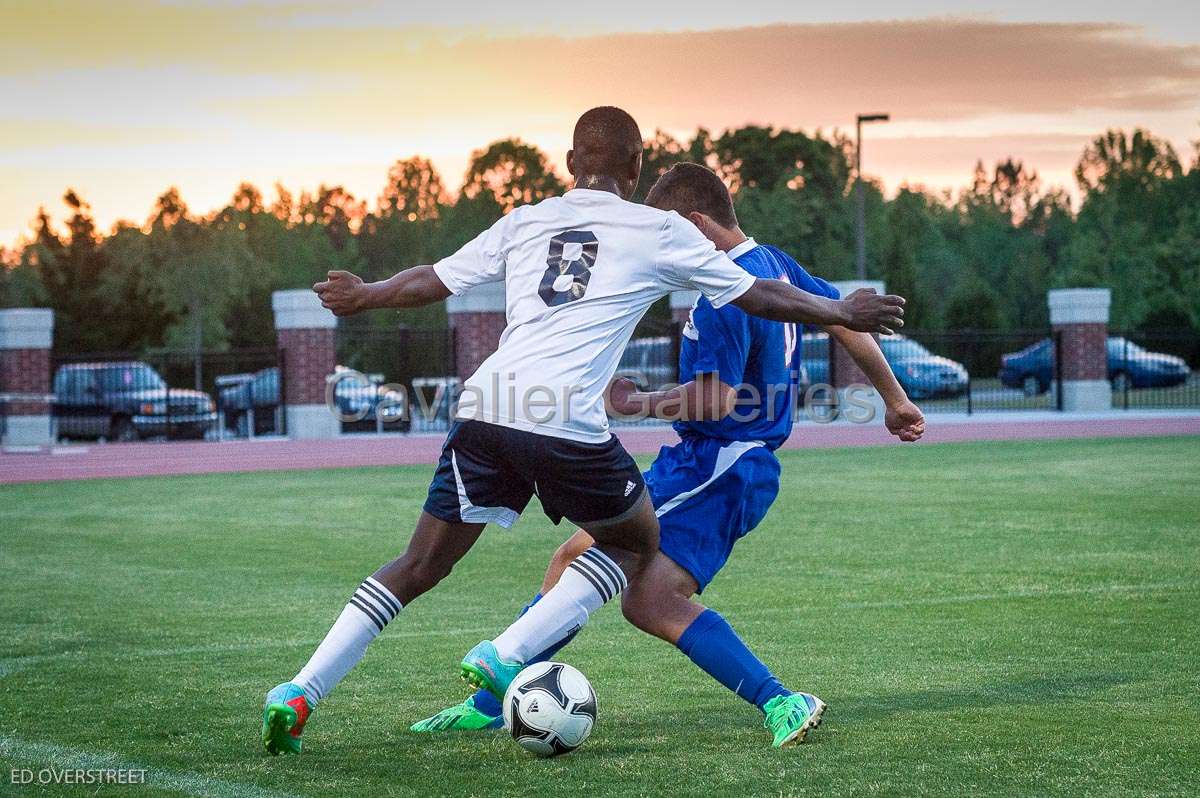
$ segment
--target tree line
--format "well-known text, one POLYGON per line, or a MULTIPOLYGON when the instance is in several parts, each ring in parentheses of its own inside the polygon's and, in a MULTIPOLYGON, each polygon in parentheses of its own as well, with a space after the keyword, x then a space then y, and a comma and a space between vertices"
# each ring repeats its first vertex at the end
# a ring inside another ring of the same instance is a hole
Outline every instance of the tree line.
MULTIPOLYGON (((109 232, 98 231, 88 204, 72 189, 63 196, 69 216, 60 230, 40 208, 27 244, 0 252, 0 306, 46 306, 56 310, 56 350, 66 353, 273 346, 274 336, 270 299, 273 290, 310 286, 330 269, 347 269, 372 280, 448 255, 515 206, 560 194, 569 187, 537 147, 509 138, 473 153, 460 191, 451 193, 429 160, 416 156, 393 164, 372 203, 334 185, 296 194, 276 184, 272 200, 248 182, 239 186, 226 206, 207 215, 194 213, 174 187, 161 194, 144 223, 120 222, 109 232)), ((1169 143, 1142 130, 1107 132, 1086 145, 1075 172, 1081 199, 1076 209, 1064 189, 1044 186, 1036 173, 1013 159, 976 169, 971 183, 956 194, 904 186, 889 200, 873 181, 866 185, 868 275, 909 298, 908 326, 922 330, 1031 330, 1047 326, 1046 289, 1105 285, 1113 290, 1112 325, 1121 329, 1200 329, 1200 145, 1187 166, 1169 143)), ((661 173, 680 161, 704 162, 720 172, 733 192, 740 222, 747 233, 783 248, 819 275, 835 281, 854 277, 853 144, 843 136, 750 126, 714 135, 701 128, 689 142, 659 132, 647 142, 638 202, 661 173)), ((442 307, 405 314, 403 323, 421 328, 445 325, 442 307)), ((399 320, 389 313, 355 322, 363 327, 394 327, 399 320)))

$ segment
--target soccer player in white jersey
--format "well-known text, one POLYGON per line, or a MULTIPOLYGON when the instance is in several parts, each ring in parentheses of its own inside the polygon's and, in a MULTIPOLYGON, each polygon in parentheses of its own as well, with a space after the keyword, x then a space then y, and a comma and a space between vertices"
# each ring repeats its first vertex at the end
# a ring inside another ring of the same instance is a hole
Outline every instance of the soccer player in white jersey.
MULTIPOLYGON (((775 748, 800 743, 821 720, 826 704, 814 694, 789 690, 716 610, 704 606, 696 598, 724 567, 738 542, 762 522, 781 489, 782 464, 773 453, 789 439, 801 401, 802 354, 796 326, 752 317, 731 304, 716 310, 705 298, 697 299, 680 336, 678 385, 642 394, 629 379, 618 379, 609 390, 609 404, 617 414, 671 419, 679 441, 661 448, 644 478, 660 524, 660 549, 651 564, 622 593, 622 611, 633 625, 675 646, 704 672, 761 712, 775 748)), ((604 577, 592 561, 578 559, 594 542, 582 529, 557 550, 538 593, 492 647, 501 660, 487 663, 491 684, 463 701, 411 726, 412 731, 426 733, 501 728, 503 696, 509 678, 531 663, 553 660, 586 619, 575 607, 565 607, 566 619, 537 620, 537 604, 569 568, 597 579, 604 577)), ((664 174, 646 196, 646 205, 679 212, 734 261, 756 277, 783 279, 811 293, 838 298, 838 289, 810 273, 780 249, 755 242, 740 229, 729 189, 714 172, 696 163, 680 163, 664 174)), ((924 415, 907 397, 873 336, 832 326, 826 330, 858 364, 885 404, 884 426, 902 441, 917 441, 924 435, 924 415)), ((805 490, 802 475, 793 490, 805 490)))
MULTIPOLYGON (((886 333, 902 325, 903 298, 863 291, 839 301, 806 293, 781 280, 755 278, 734 263, 681 216, 628 202, 640 175, 642 140, 636 122, 620 108, 602 107, 585 112, 577 122, 566 165, 577 182, 565 195, 515 209, 453 255, 436 264, 406 270, 384 281, 368 284, 346 272, 333 272, 313 289, 337 316, 373 309, 418 307, 490 282, 505 283, 507 325, 497 349, 466 382, 427 499, 405 553, 363 581, 302 670, 266 694, 261 739, 270 754, 301 751, 301 734, 312 711, 362 657, 368 645, 407 604, 436 585, 471 547, 488 522, 510 527, 536 492, 547 515, 557 523, 564 517, 588 530, 596 543, 583 554, 604 580, 563 577, 535 608, 543 612, 574 606, 586 615, 612 598, 651 561, 658 548, 658 523, 638 467, 609 431, 603 396, 637 322, 652 303, 674 289, 695 288, 717 308, 731 302, 750 314, 785 322, 840 325, 861 331, 886 333)), ((463 662, 464 675, 482 685, 489 676, 474 665, 487 659, 471 655, 463 662)))

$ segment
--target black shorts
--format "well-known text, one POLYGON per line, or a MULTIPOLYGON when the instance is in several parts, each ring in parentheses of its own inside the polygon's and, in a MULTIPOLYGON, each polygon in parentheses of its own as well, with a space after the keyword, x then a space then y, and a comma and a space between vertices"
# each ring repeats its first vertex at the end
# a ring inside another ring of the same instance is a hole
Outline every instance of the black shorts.
POLYGON ((446 522, 495 523, 507 528, 515 522, 533 495, 538 495, 546 515, 556 524, 564 517, 579 525, 616 519, 631 510, 644 492, 643 477, 635 462, 615 437, 602 444, 581 443, 477 421, 454 422, 449 432, 423 510, 446 522))

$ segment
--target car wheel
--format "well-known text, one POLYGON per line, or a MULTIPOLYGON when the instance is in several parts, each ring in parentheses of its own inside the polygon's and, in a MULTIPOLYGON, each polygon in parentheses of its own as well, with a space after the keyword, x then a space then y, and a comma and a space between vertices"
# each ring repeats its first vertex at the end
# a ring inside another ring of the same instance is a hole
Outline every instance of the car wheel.
POLYGON ((109 440, 120 442, 133 442, 139 439, 137 431, 128 417, 117 417, 112 420, 110 427, 109 440))
POLYGON ((1040 383, 1036 376, 1032 375, 1027 375, 1022 382, 1022 390, 1025 396, 1030 397, 1036 396, 1042 392, 1040 383))
POLYGON ((1114 374, 1111 381, 1114 392, 1123 393, 1132 387, 1131 380, 1126 372, 1120 371, 1114 374))

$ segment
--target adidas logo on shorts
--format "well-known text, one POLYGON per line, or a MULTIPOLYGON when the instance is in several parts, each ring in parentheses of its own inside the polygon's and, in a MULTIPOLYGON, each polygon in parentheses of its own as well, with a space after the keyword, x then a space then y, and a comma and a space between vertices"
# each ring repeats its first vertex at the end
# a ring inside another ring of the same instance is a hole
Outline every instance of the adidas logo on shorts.
POLYGON ((630 495, 636 486, 634 482, 628 480, 625 488, 624 495, 626 497, 630 495))

